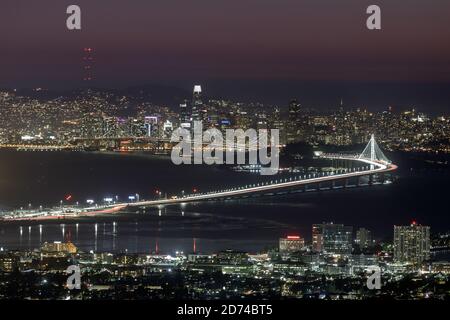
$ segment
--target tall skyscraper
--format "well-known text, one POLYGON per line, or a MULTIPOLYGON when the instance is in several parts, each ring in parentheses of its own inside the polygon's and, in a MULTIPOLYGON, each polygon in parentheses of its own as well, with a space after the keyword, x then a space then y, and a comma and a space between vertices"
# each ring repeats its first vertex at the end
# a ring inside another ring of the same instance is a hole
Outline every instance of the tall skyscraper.
POLYGON ((414 265, 418 265, 424 261, 430 259, 430 227, 419 225, 414 221, 408 226, 394 226, 394 261, 400 263, 410 263, 414 265))
POLYGON ((329 254, 351 254, 352 250, 352 240, 353 228, 350 226, 344 226, 343 224, 325 223, 313 225, 312 236, 313 250, 319 252, 323 252, 329 254))
POLYGON ((194 121, 200 121, 204 120, 203 117, 204 108, 202 98, 202 90, 200 85, 195 85, 194 88, 193 92, 192 107, 192 111, 191 120, 194 121))
POLYGON ((190 128, 191 126, 191 121, 188 109, 188 105, 186 101, 183 102, 185 103, 181 103, 180 105, 179 120, 181 129, 182 128, 190 128))
POLYGON ((287 134, 286 129, 285 122, 282 118, 281 112, 280 108, 276 107, 273 114, 273 119, 271 119, 271 128, 279 130, 279 134, 280 144, 285 145, 286 143, 287 134))
POLYGON ((322 224, 314 224, 312 227, 312 250, 316 252, 321 252, 322 250, 323 239, 322 234, 323 233, 322 229, 322 224))
POLYGON ((356 244, 358 244, 361 249, 367 248, 371 246, 372 246, 372 236, 371 231, 364 228, 359 228, 356 233, 356 244))
POLYGON ((295 99, 290 102, 289 107, 288 113, 287 136, 287 144, 299 142, 300 138, 299 133, 301 125, 301 107, 297 100, 295 99))
POLYGON ((146 134, 145 135, 149 137, 158 136, 158 117, 156 116, 145 116, 144 121, 144 125, 146 130, 146 134))

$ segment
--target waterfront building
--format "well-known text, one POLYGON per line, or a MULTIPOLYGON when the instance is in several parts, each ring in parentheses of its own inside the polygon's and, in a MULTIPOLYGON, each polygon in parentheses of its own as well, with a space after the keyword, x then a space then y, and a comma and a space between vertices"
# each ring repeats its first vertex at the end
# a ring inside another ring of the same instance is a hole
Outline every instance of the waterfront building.
POLYGON ((50 253, 71 253, 73 254, 77 252, 77 248, 73 243, 69 242, 63 243, 59 241, 56 241, 52 243, 45 242, 41 248, 42 253, 43 252, 50 253))

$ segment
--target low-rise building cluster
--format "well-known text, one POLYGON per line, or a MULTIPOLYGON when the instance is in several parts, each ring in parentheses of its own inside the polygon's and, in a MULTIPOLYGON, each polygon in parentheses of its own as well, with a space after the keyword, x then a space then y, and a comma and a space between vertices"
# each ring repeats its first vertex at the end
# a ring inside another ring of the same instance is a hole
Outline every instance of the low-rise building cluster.
MULTIPOLYGON (((144 254, 123 252, 80 252, 73 243, 44 243, 41 248, 31 251, 0 251, 0 298, 56 299, 258 299, 262 298, 281 299, 362 299, 373 298, 396 299, 448 299, 449 291, 450 263, 432 259, 429 227, 413 223, 407 226, 395 226, 393 243, 379 243, 372 240, 367 229, 359 229, 355 240, 352 236, 352 228, 341 224, 327 223, 313 225, 312 241, 306 243, 302 237, 295 235, 280 238, 278 247, 265 252, 254 254, 232 250, 227 250, 209 254, 177 252, 173 254, 149 253, 144 254), (68 266, 76 266, 80 268, 81 287, 73 289, 68 288, 68 266), (370 288, 367 283, 374 272, 379 272, 381 287, 376 289, 370 288)), ((443 236, 432 238, 433 244, 443 244, 443 236)), ((450 242, 447 236, 447 251, 450 242)))

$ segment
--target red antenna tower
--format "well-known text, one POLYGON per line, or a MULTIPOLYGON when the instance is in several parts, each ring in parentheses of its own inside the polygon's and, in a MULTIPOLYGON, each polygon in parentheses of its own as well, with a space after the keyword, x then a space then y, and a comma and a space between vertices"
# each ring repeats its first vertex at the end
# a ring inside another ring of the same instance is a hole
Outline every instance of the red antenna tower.
POLYGON ((85 47, 83 50, 83 81, 90 83, 94 78, 93 73, 93 65, 95 61, 94 58, 94 52, 93 48, 89 47, 85 47))

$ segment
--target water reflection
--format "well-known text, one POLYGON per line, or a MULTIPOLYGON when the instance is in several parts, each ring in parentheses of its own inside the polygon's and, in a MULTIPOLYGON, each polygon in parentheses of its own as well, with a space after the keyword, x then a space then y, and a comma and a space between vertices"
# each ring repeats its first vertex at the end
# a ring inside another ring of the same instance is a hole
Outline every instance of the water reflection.
POLYGON ((121 221, 106 220, 98 222, 81 221, 77 222, 66 221, 62 223, 48 222, 37 224, 33 223, 21 226, 7 225, 2 226, 2 234, 0 238, 0 245, 10 250, 17 249, 24 249, 31 250, 40 248, 44 242, 65 241, 71 241, 81 250, 85 252, 93 251, 100 252, 116 252, 123 251, 149 253, 153 252, 164 253, 179 251, 190 252, 199 251, 200 240, 202 244, 202 249, 209 252, 229 248, 243 249, 243 245, 247 242, 254 248, 267 246, 275 241, 277 237, 270 237, 274 240, 263 240, 253 239, 248 231, 250 226, 255 230, 270 230, 270 222, 258 227, 258 222, 245 221, 240 218, 222 217, 177 209, 171 211, 166 208, 147 209, 146 216, 134 215, 128 217, 118 216, 121 221), (240 233, 250 236, 250 239, 230 239, 240 233), (24 242, 24 228, 28 230, 27 241, 24 242), (35 227, 39 232, 33 232, 35 227))
POLYGON ((97 252, 98 250, 98 225, 96 222, 94 226, 95 231, 95 235, 94 236, 95 240, 94 245, 94 251, 97 252))

